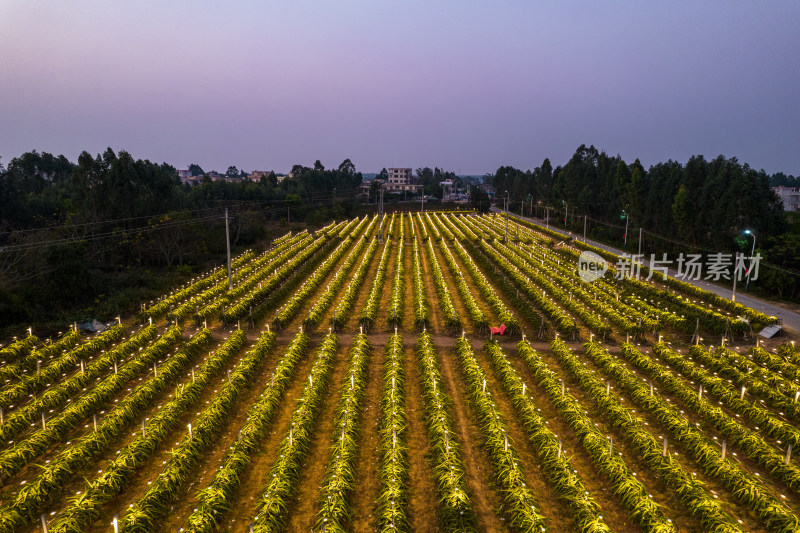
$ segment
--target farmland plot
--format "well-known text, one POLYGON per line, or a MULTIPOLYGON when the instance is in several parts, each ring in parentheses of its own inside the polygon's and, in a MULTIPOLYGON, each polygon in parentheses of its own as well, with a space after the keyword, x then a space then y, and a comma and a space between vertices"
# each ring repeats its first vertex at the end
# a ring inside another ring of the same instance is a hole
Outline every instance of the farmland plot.
POLYGON ((791 344, 755 346, 750 332, 776 320, 675 280, 616 279, 613 267, 591 284, 577 276, 579 248, 523 220, 504 220, 495 215, 431 212, 341 220, 317 231, 284 235, 264 251, 248 251, 233 260, 233 288, 222 270, 213 270, 142 308, 139 324, 121 324, 90 338, 71 331, 52 341, 29 335, 0 347, 0 531, 177 531, 656 531, 800 531, 800 430, 800 354, 791 344), (717 345, 690 342, 698 326, 700 336, 717 340, 717 345), (490 332, 503 323, 506 335, 490 332))

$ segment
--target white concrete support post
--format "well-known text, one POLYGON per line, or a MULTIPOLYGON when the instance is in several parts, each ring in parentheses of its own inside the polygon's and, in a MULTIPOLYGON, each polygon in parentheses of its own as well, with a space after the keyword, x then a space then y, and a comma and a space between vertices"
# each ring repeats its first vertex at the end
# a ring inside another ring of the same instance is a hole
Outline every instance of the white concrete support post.
POLYGON ((228 208, 226 208, 225 211, 226 238, 227 254, 227 258, 228 280, 229 290, 233 289, 232 288, 232 284, 231 261, 230 244, 229 223, 228 208))

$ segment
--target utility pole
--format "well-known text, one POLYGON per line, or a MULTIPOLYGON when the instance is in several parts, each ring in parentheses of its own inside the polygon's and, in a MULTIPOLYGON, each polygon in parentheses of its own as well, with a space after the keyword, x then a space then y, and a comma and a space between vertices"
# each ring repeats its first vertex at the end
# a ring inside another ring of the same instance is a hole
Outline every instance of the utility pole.
POLYGON ((549 207, 550 206, 546 207, 546 226, 549 230, 549 207))
POLYGON ((626 248, 627 243, 627 239, 628 227, 629 217, 627 213, 626 212, 625 218, 626 222, 624 234, 624 248, 626 248))
POLYGON ((505 232, 505 241, 507 244, 508 240, 508 218, 509 198, 509 194, 507 190, 506 189, 505 210, 506 219, 505 232))
POLYGON ((227 253, 227 264, 228 274, 229 290, 232 290, 232 284, 231 263, 230 242, 229 227, 229 223, 228 208, 225 208, 226 237, 227 253))
POLYGON ((383 189, 382 186, 380 191, 379 208, 379 214, 380 218, 379 227, 378 238, 379 242, 383 242, 383 226, 384 218, 383 195, 383 189))
POLYGON ((638 253, 641 257, 642 251, 642 227, 640 227, 639 230, 639 238, 638 249, 638 253))
POLYGON ((753 242, 751 252, 750 265, 747 271, 747 275, 746 286, 745 291, 747 292, 749 288, 750 275, 755 265, 754 250, 755 249, 756 237, 755 233, 748 229, 744 231, 744 233, 753 237, 753 242))
POLYGON ((736 267, 740 254, 740 252, 736 252, 734 261, 733 284, 731 301, 735 302, 736 295, 737 277, 738 277, 736 267))
POLYGON ((587 219, 588 215, 584 215, 584 228, 583 235, 584 243, 586 243, 587 223, 587 219))

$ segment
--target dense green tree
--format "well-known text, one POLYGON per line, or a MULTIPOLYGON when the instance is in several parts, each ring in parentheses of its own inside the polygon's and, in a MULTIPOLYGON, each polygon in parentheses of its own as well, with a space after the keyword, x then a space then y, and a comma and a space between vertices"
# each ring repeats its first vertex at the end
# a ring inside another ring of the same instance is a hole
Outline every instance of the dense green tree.
POLYGON ((480 212, 486 212, 489 210, 491 203, 489 196, 483 188, 477 185, 473 185, 469 187, 470 199, 470 206, 480 212))
POLYGON ((777 266, 771 266, 764 264, 760 271, 759 284, 766 288, 770 293, 794 300, 800 299, 800 276, 797 268, 800 263, 800 212, 792 212, 787 215, 786 232, 768 237, 766 249, 762 251, 765 260, 777 266))
POLYGON ((51 217, 63 217, 69 204, 64 189, 71 177, 73 165, 62 155, 57 157, 45 152, 40 154, 34 151, 12 159, 4 172, 0 173, 0 224, 18 228, 46 225, 51 217))
MULTIPOLYGON (((769 182, 771 187, 785 186, 788 187, 800 187, 800 177, 796 177, 791 175, 787 175, 781 171, 770 176, 769 182)), ((2 169, 2 165, 0 165, 0 169, 2 169)))
POLYGON ((201 176, 205 174, 205 171, 198 165, 194 163, 192 163, 193 164, 190 164, 188 169, 190 172, 192 177, 193 176, 201 176))
POLYGON ((687 191, 686 185, 681 185, 672 203, 673 218, 675 222, 678 233, 690 237, 686 240, 694 241, 694 235, 692 225, 692 213, 689 195, 687 191))
POLYGON ((262 176, 259 180, 259 184, 260 184, 262 188, 267 189, 267 188, 272 189, 277 186, 278 182, 276 173, 274 171, 270 171, 266 176, 262 176))
MULTIPOLYGON (((362 177, 348 158, 337 169, 328 171, 319 164, 313 170, 298 164, 293 170, 294 179, 287 179, 279 186, 274 172, 255 182, 211 181, 207 174, 199 185, 180 184, 175 167, 136 159, 127 152, 108 149, 95 156, 83 151, 75 163, 46 153, 28 152, 12 160, 0 174, 0 292, 0 327, 13 321, 48 318, 59 312, 48 293, 59 292, 59 305, 92 308, 110 298, 135 293, 131 286, 155 283, 159 276, 140 277, 126 285, 121 281, 147 269, 205 268, 209 257, 226 252, 221 207, 231 207, 231 243, 248 246, 265 236, 264 220, 286 218, 288 204, 292 221, 304 220, 323 223, 331 219, 353 216, 356 205, 353 201, 362 177), (316 193, 316 207, 310 207, 309 196, 316 193), (331 203, 333 189, 339 191, 336 203, 331 203), (15 245, 31 245, 27 248, 8 248, 15 245), (58 246, 41 243, 61 241, 58 246), (264 206, 253 211, 252 204, 264 206), (121 291, 113 288, 120 282, 121 291)), ((203 175, 203 169, 193 163, 189 169, 196 175, 203 175)), ((227 174, 240 177, 243 173, 231 165, 227 174)))
POLYGON ((370 184, 370 188, 368 193, 370 201, 376 201, 378 198, 379 192, 381 188, 381 183, 377 179, 373 179, 370 184))
POLYGON ((443 192, 441 182, 448 179, 456 181, 457 177, 454 172, 445 170, 438 167, 432 169, 428 167, 418 168, 414 171, 417 177, 417 182, 422 185, 423 194, 432 196, 441 199, 443 192))
POLYGON ((547 204, 552 203, 553 199, 553 168, 549 159, 545 158, 541 166, 536 168, 534 171, 534 175, 535 189, 532 191, 535 201, 547 204))
POLYGON ((90 250, 87 242, 79 242, 57 245, 46 248, 44 254, 44 263, 40 266, 47 275, 43 277, 44 288, 51 299, 63 305, 68 305, 85 299, 85 295, 93 293, 92 280, 90 273, 90 263, 86 260, 90 250))
MULTIPOLYGON (((531 172, 503 165, 485 181, 494 184, 499 199, 509 190, 512 208, 531 194, 534 201, 543 203, 535 211, 542 215, 544 206, 550 206, 550 220, 567 224, 574 232, 581 229, 581 219, 584 214, 600 223, 590 223, 599 238, 610 238, 619 244, 624 232, 616 226, 624 225, 623 210, 627 213, 630 233, 642 228, 669 238, 658 241, 659 251, 689 252, 698 251, 695 246, 726 251, 735 251, 737 238, 747 228, 764 237, 784 234, 785 217, 779 200, 770 188, 770 183, 795 183, 786 175, 767 176, 763 171, 757 171, 733 158, 717 157, 710 161, 699 155, 691 157, 684 165, 674 161, 656 164, 647 169, 637 160, 628 165, 620 156, 611 157, 591 146, 581 145, 562 168, 551 169, 549 160, 531 172), (674 240, 689 243, 689 247, 673 244, 674 240)), ((782 245, 775 241, 759 238, 759 250, 767 254, 772 246, 778 250, 773 256, 784 265, 792 267, 782 245)), ((800 295, 800 275, 792 283, 800 295)), ((645 237, 644 252, 648 245, 645 237)))
MULTIPOLYGON (((180 184, 174 167, 134 158, 130 153, 108 149, 96 156, 83 151, 73 164, 66 157, 32 151, 13 158, 0 171, 0 284, 0 324, 53 316, 52 291, 65 286, 57 306, 90 308, 111 294, 121 294, 132 284, 148 285, 159 276, 129 277, 148 269, 201 268, 209 254, 225 254, 224 224, 220 208, 230 206, 233 245, 250 245, 265 235, 263 221, 287 218, 321 224, 358 213, 354 197, 363 177, 349 158, 328 171, 318 160, 311 168, 298 164, 292 168, 291 177, 278 184, 274 172, 255 182, 210 181, 207 174, 199 185, 180 184), (33 245, 24 250, 13 245, 33 245), (59 246, 40 244, 59 241, 59 246)), ((780 173, 770 176, 732 158, 693 156, 684 164, 670 160, 645 169, 638 160, 629 163, 583 144, 563 166, 553 166, 548 158, 531 171, 503 165, 485 178, 502 197, 507 189, 515 212, 522 201, 535 203, 540 216, 549 205, 551 223, 563 220, 568 209, 570 228, 579 232, 584 214, 590 218, 589 232, 619 244, 619 214, 624 207, 631 213, 632 232, 640 226, 675 241, 688 242, 689 247, 658 240, 658 251, 689 251, 694 246, 729 251, 750 251, 736 242, 746 227, 758 234, 758 252, 777 267, 765 264, 758 285, 790 298, 800 298, 800 278, 793 271, 800 262, 800 224, 795 217, 788 224, 779 199, 769 185, 797 186, 797 178, 780 173)), ((440 167, 415 169, 426 194, 441 197, 441 181, 460 178, 440 167)), ((470 200, 477 209, 487 209, 490 201, 484 191, 470 188, 470 200)), ((189 167, 193 175, 204 175, 202 167, 193 163, 189 167)), ((232 166, 228 174, 242 176, 242 171, 232 166)), ((386 168, 377 176, 387 178, 386 168)))
MULTIPOLYGON (((300 164, 294 164, 290 172, 290 176, 294 179, 296 179, 300 176, 308 173, 313 170, 300 164)), ((318 159, 316 163, 320 163, 318 159)))
POLYGON ((620 211, 621 209, 630 210, 630 201, 628 194, 631 179, 629 167, 620 159, 615 169, 614 187, 618 194, 617 195, 620 211))
MULTIPOLYGON (((642 223, 646 227, 655 232, 671 231, 675 226, 673 220, 673 204, 681 183, 683 172, 683 168, 678 162, 671 161, 652 166, 647 173, 645 187, 646 192, 645 205, 647 206, 642 223)), ((684 221, 685 234, 689 235, 692 229, 690 221, 684 221)))
POLYGON ((338 168, 339 173, 346 175, 351 175, 355 174, 356 170, 355 166, 350 159, 345 159, 338 168))
POLYGON ((642 225, 644 218, 644 197, 645 193, 644 188, 644 183, 643 170, 640 165, 634 164, 630 177, 630 181, 626 190, 626 195, 629 211, 638 225, 642 225))

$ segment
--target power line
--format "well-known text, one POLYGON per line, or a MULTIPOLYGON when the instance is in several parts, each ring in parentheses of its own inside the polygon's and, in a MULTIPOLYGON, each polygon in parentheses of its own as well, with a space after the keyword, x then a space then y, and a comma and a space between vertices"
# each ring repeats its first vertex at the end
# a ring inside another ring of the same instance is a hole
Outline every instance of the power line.
POLYGON ((163 213, 116 219, 111 219, 89 222, 50 226, 39 228, 34 228, 15 230, 1 231, 0 235, 5 235, 15 233, 27 233, 46 230, 65 229, 111 224, 148 219, 151 219, 159 216, 163 216, 170 213, 200 213, 206 211, 214 210, 218 208, 209 207, 191 210, 184 210, 180 211, 174 210, 167 213, 163 213))
MULTIPOLYGON (((163 223, 152 226, 138 226, 134 228, 120 229, 99 233, 11 245, 0 247, 0 253, 20 251, 79 242, 89 242, 111 237, 121 237, 134 234, 151 233, 157 231, 181 227, 211 220, 222 220, 225 215, 215 215, 163 223)), ((139 220, 146 218, 151 219, 172 214, 179 214, 214 210, 218 208, 204 208, 192 211, 172 211, 146 217, 133 217, 126 219, 118 219, 94 222, 93 225, 114 223, 122 221, 139 220)), ((306 208, 320 207, 333 204, 334 195, 321 196, 315 203, 287 207, 306 208)), ((257 210, 241 211, 235 214, 239 216, 253 216, 283 211, 284 207, 276 208, 270 207, 265 210, 257 210)), ((237 205, 243 206, 258 207, 275 203, 286 203, 286 199, 266 203, 250 202, 244 202, 237 205)), ((56 227, 44 228, 37 231, 57 229, 65 229, 84 226, 81 224, 56 227)), ((351 194, 359 189, 344 190, 342 194, 351 194)))
POLYGON ((207 220, 220 219, 220 215, 211 217, 205 217, 155 226, 131 228, 126 230, 120 230, 90 235, 70 237, 58 239, 0 247, 0 252, 10 252, 70 243, 75 242, 84 242, 98 240, 110 237, 119 236, 124 236, 137 233, 150 233, 150 232, 193 224, 207 220))
MULTIPOLYGON (((34 228, 0 231, 0 236, 12 234, 24 234, 48 230, 70 229, 84 227, 89 227, 101 225, 116 224, 135 221, 146 220, 173 213, 181 213, 198 214, 236 205, 254 205, 259 206, 267 204, 283 204, 295 200, 284 198, 280 199, 272 199, 268 201, 241 201, 236 204, 232 204, 230 200, 216 199, 208 201, 208 203, 218 203, 219 207, 210 207, 190 209, 184 209, 178 208, 165 212, 139 216, 114 219, 109 219, 71 224, 54 225, 38 228, 34 228)), ((359 188, 352 188, 343 190, 338 192, 338 196, 343 197, 359 192, 359 188)), ((315 194, 314 198, 324 200, 334 198, 332 189, 326 191, 327 195, 318 196, 315 194)), ((307 203, 296 207, 304 207, 309 206, 307 203)))
MULTIPOLYGON (((673 244, 710 253, 727 253, 702 246, 679 241, 654 233, 643 228, 641 228, 643 232, 653 237, 658 238, 673 244)), ((762 260, 759 265, 767 268, 787 273, 791 275, 800 277, 800 271, 778 265, 762 260)), ((587 219, 598 224, 624 230, 624 226, 598 220, 587 216, 587 219)), ((556 213, 560 213, 560 211, 554 208, 550 208, 556 213)))
MULTIPOLYGON (((674 244, 688 247, 694 249, 716 254, 717 253, 726 253, 701 246, 674 240, 651 232, 647 230, 642 229, 643 233, 647 234, 674 244)), ((777 265, 764 261, 760 261, 760 265, 777 270, 783 271, 795 275, 800 276, 800 271, 777 265)))

